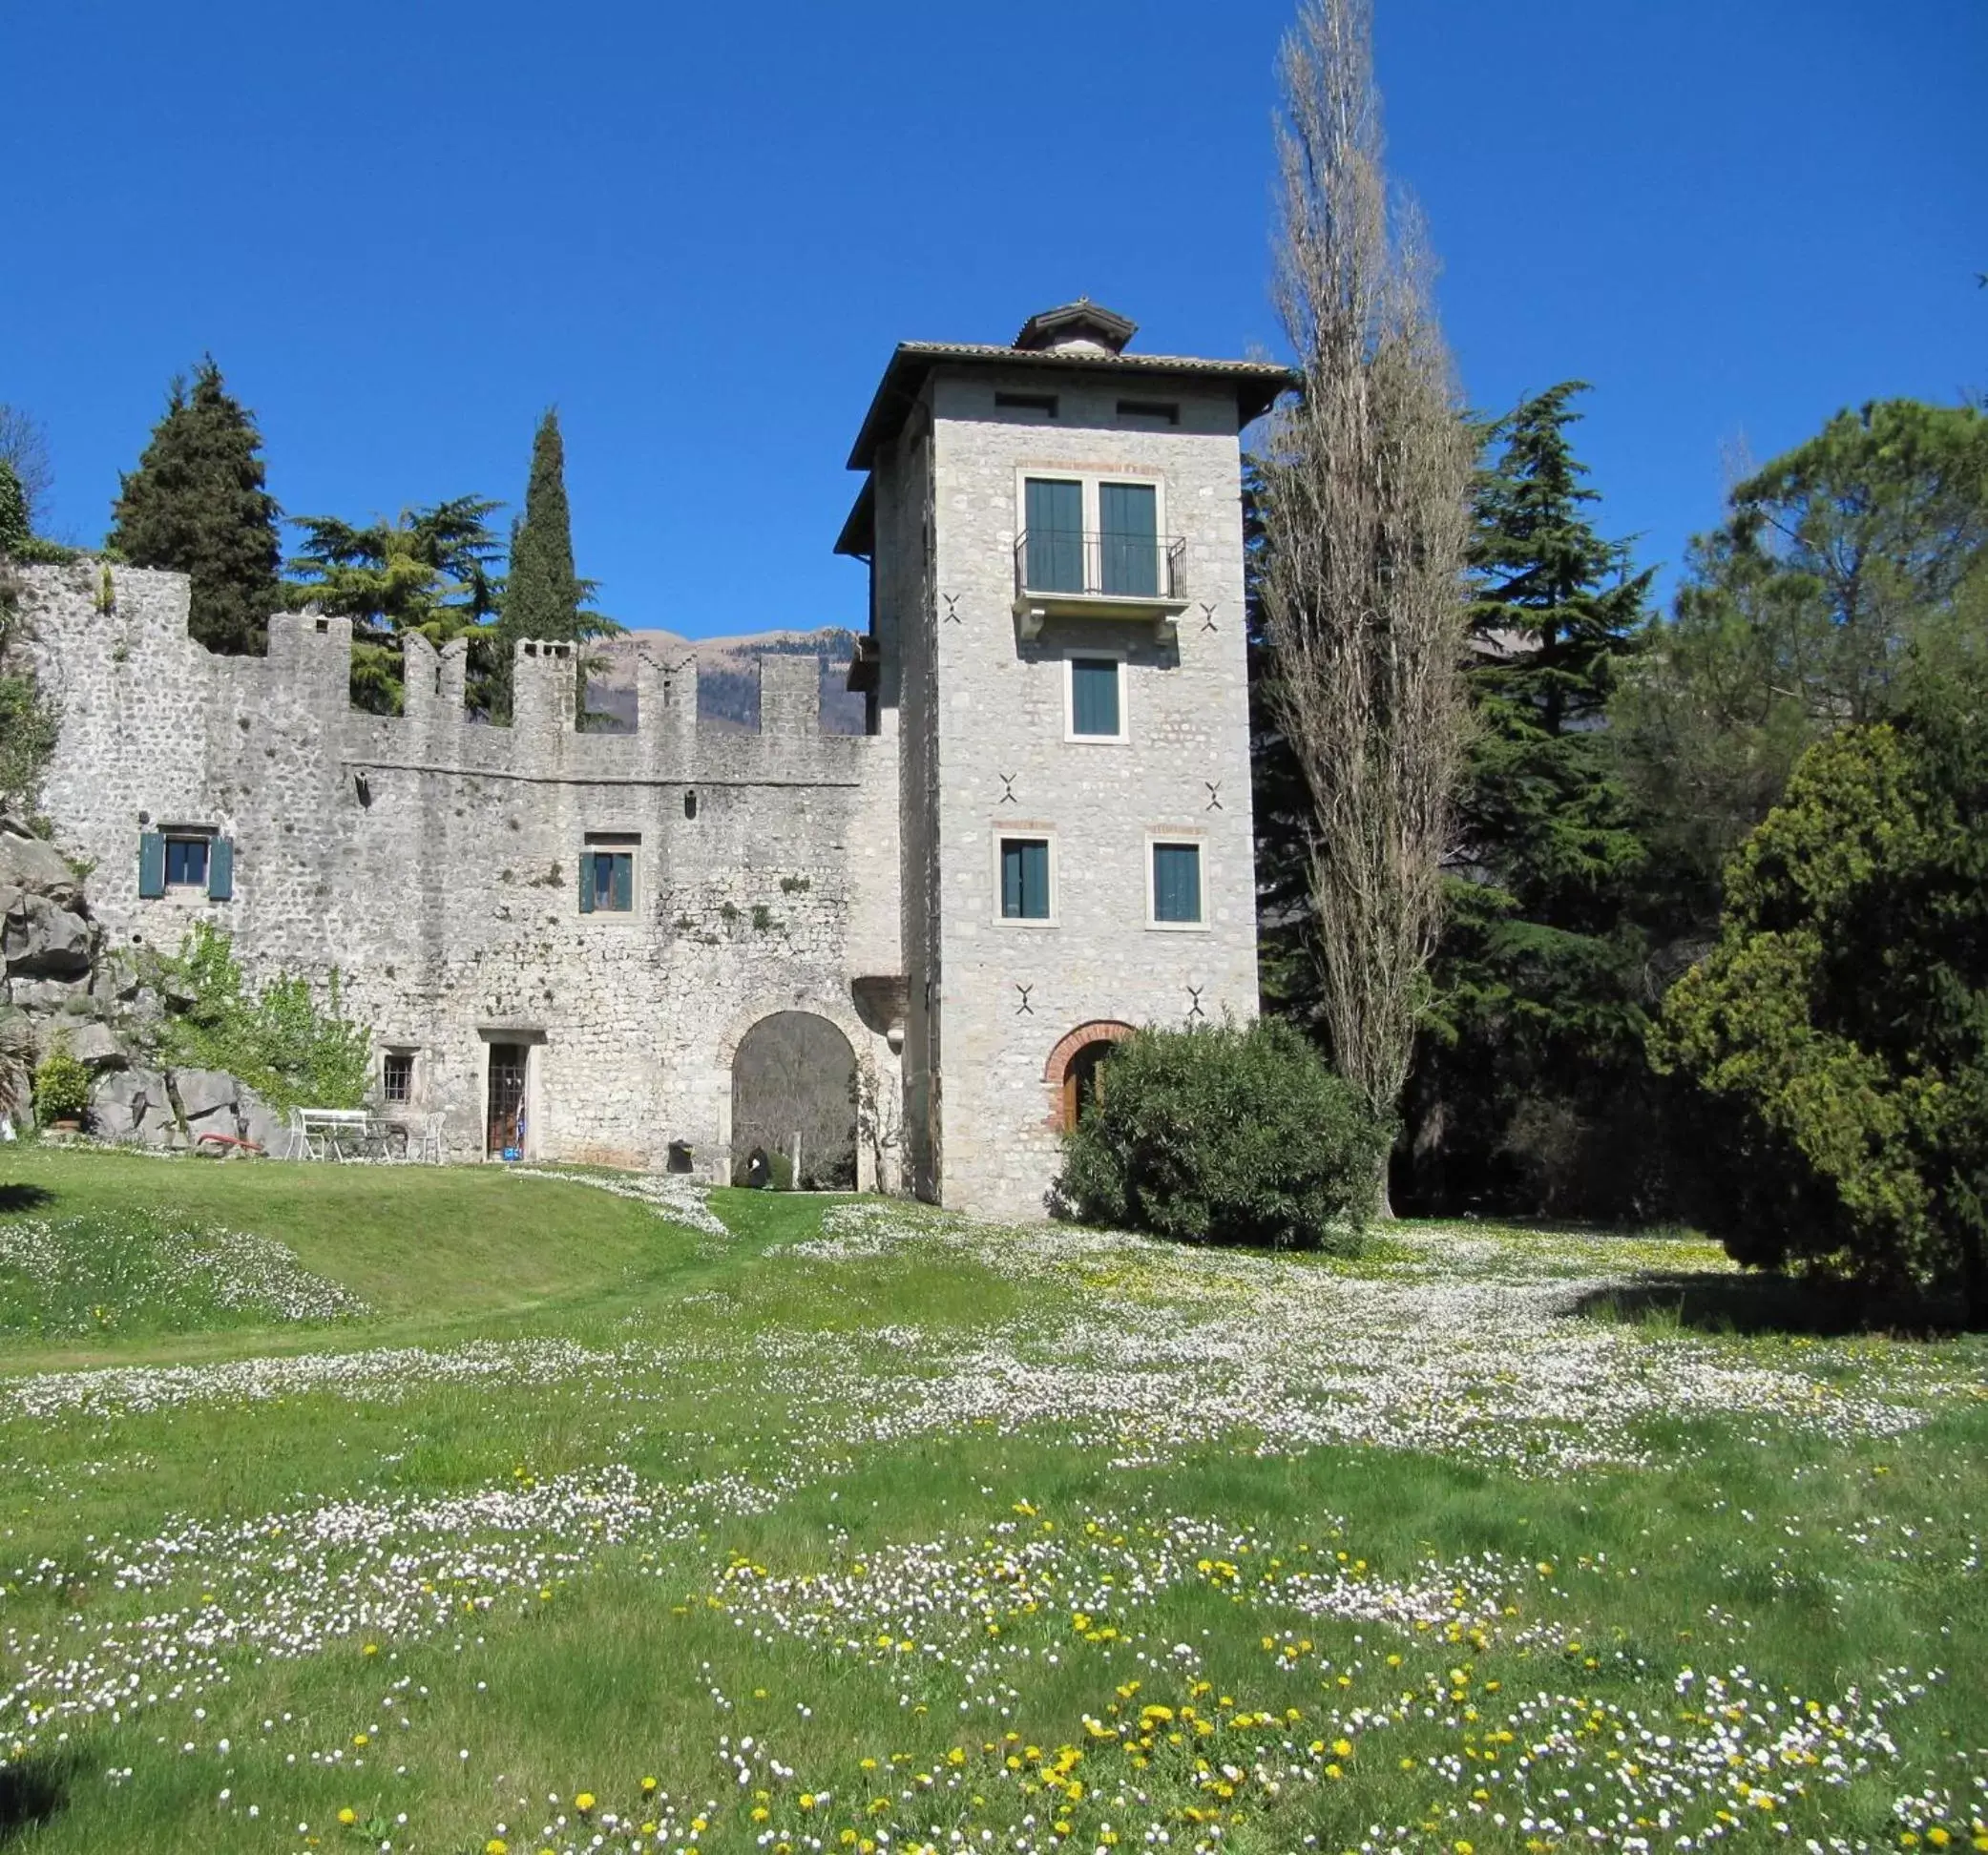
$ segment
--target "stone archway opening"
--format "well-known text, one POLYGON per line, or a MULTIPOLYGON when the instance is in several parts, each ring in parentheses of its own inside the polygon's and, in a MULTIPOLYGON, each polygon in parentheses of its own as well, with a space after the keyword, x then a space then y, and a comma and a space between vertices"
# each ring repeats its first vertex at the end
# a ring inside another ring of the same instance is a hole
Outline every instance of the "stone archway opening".
POLYGON ((732 1065, 732 1181, 747 1184, 754 1152, 764 1155, 774 1177, 799 1189, 853 1190, 857 1179, 856 1057, 848 1037, 832 1021, 812 1012, 785 1010, 758 1020, 740 1042, 732 1065))
POLYGON ((1057 1043, 1045 1066, 1044 1077, 1052 1092, 1051 1124, 1060 1133, 1076 1129, 1087 1105, 1100 1097, 1106 1084, 1106 1068, 1116 1045, 1133 1033, 1135 1027, 1120 1021, 1099 1020, 1078 1026, 1057 1043))

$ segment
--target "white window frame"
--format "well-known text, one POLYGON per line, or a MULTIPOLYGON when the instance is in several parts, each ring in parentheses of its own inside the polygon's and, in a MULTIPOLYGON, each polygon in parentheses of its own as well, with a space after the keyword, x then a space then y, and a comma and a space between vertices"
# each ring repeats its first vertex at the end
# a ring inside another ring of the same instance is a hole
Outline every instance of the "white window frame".
POLYGON ((1055 825, 1037 821, 1004 818, 991 821, 990 872, 992 885, 991 919, 994 926, 1006 930, 1040 930, 1060 926, 1060 876, 1057 831, 1055 825), (1009 917, 1002 912, 1002 844, 1011 840, 1045 840, 1048 846, 1049 912, 1043 918, 1009 917))
POLYGON ((623 854, 631 856, 630 907, 624 910, 596 908, 588 911, 580 907, 577 881, 570 892, 573 917, 589 925, 633 925, 644 915, 642 888, 645 845, 639 831, 601 830, 582 832, 581 858, 594 853, 623 854))
POLYGON ((1157 469, 1148 470, 1126 466, 1065 465, 1039 463, 1015 466, 1015 537, 1024 534, 1027 527, 1027 483, 1031 480, 1076 482, 1081 487, 1082 531, 1085 535, 1101 533, 1099 487, 1104 484, 1125 484, 1155 489, 1156 546, 1163 551, 1168 540, 1168 488, 1165 473, 1157 469))
POLYGON ((162 842, 160 880, 164 895, 206 897, 211 886, 215 843, 221 834, 219 827, 199 825, 155 826, 162 842), (206 845, 207 859, 204 875, 197 882, 172 881, 170 877, 171 845, 175 843, 202 843, 206 845))
POLYGON ((1126 672, 1127 653, 1123 647, 1084 645, 1068 648, 1062 657, 1064 737, 1065 743, 1106 746, 1130 744, 1129 689, 1131 680, 1126 672), (1118 667, 1118 707, 1119 732, 1114 735, 1078 733, 1075 726, 1074 664, 1077 658, 1116 660, 1118 667))
POLYGON ((1207 933, 1210 929, 1210 877, 1209 838, 1203 830, 1183 827, 1170 828, 1149 827, 1144 835, 1142 880, 1145 893, 1145 925, 1149 929, 1166 932, 1207 933), (1153 850, 1160 845, 1192 845, 1198 852, 1200 919, 1188 922, 1160 920, 1157 915, 1157 874, 1153 850))

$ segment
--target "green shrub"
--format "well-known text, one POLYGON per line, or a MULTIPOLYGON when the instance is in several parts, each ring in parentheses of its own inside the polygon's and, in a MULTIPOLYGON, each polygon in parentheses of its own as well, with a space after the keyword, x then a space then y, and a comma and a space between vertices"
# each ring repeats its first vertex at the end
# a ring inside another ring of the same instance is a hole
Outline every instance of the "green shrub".
POLYGON ((1389 1139, 1349 1084, 1329 1070, 1304 1036, 1283 1021, 1265 1019, 1249 1025, 1140 1032, 1116 1046, 1100 1073, 1100 1087, 1066 1141, 1063 1169, 1052 1196, 1057 1214, 1086 1222, 1149 1231, 1189 1242, 1353 1250, 1376 1202, 1379 1173, 1389 1139))
POLYGON ((168 1065, 227 1071, 282 1113, 297 1105, 352 1108, 362 1105, 371 1079, 370 1032, 343 1015, 340 976, 331 973, 326 1006, 320 1007, 306 979, 280 973, 258 991, 246 984, 228 935, 202 922, 194 927, 176 956, 160 962, 153 976, 163 990, 191 1000, 183 1011, 166 1021, 158 1053, 168 1065))
POLYGON ((37 1120, 44 1126, 57 1121, 79 1120, 89 1107, 92 1089, 91 1073, 72 1053, 65 1039, 58 1037, 34 1070, 33 1100, 37 1120))
POLYGON ((1717 1125, 1707 1199, 1693 1209, 1738 1261, 1769 1267, 1792 1264, 1874 1289, 1955 1297, 1972 1325, 1988 1323, 1988 693, 1960 687, 1926 695, 1897 723, 1849 729, 1808 750, 1776 808, 1727 867, 1726 912, 1717 948, 1671 990, 1650 1048, 1654 1062, 1695 1080, 1717 1125))

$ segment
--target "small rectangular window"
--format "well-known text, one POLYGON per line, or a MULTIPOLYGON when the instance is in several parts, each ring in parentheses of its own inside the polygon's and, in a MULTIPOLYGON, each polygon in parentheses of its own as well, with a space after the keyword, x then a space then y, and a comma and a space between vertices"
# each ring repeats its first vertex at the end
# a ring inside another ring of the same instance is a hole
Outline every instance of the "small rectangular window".
POLYGON ((1045 839, 1003 838, 1000 844, 1001 877, 1001 913, 1005 920, 1046 920, 1050 918, 1050 873, 1049 842, 1045 839))
POLYGON ((1070 661, 1070 730, 1073 737, 1116 740, 1122 736, 1120 680, 1121 666, 1117 658, 1074 657, 1070 661))
POLYGON ((627 912, 633 909, 633 852, 595 849, 584 853, 582 860, 583 888, 583 912, 627 912))
POLYGON ((1202 923, 1203 917, 1200 844, 1185 843, 1155 843, 1152 847, 1153 876, 1153 920, 1158 923, 1181 925, 1202 923))
POLYGON ((165 862, 164 880, 166 887, 195 887, 204 890, 208 885, 210 840, 204 836, 176 836, 168 834, 165 839, 164 849, 165 862))
POLYGON ((413 1053, 390 1051, 384 1054, 382 1075, 382 1096, 387 1105, 407 1105, 412 1098, 413 1053))
POLYGON ((995 391, 994 402, 997 408, 1029 411, 1050 418, 1056 418, 1058 410, 1058 398, 1053 394, 1042 394, 995 391))
POLYGON ((1119 400, 1117 406, 1118 415, 1122 419, 1176 426, 1180 423, 1180 407, 1178 403, 1145 400, 1119 400))

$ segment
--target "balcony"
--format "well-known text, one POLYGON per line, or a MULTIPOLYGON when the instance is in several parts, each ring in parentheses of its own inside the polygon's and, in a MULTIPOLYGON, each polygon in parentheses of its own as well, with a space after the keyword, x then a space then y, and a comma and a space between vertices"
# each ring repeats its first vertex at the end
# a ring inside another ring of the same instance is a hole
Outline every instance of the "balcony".
POLYGON ((1015 544, 1015 611, 1023 638, 1035 639, 1049 616, 1148 621, 1163 636, 1188 603, 1184 576, 1185 539, 1135 532, 1038 529, 1019 533, 1015 544))

